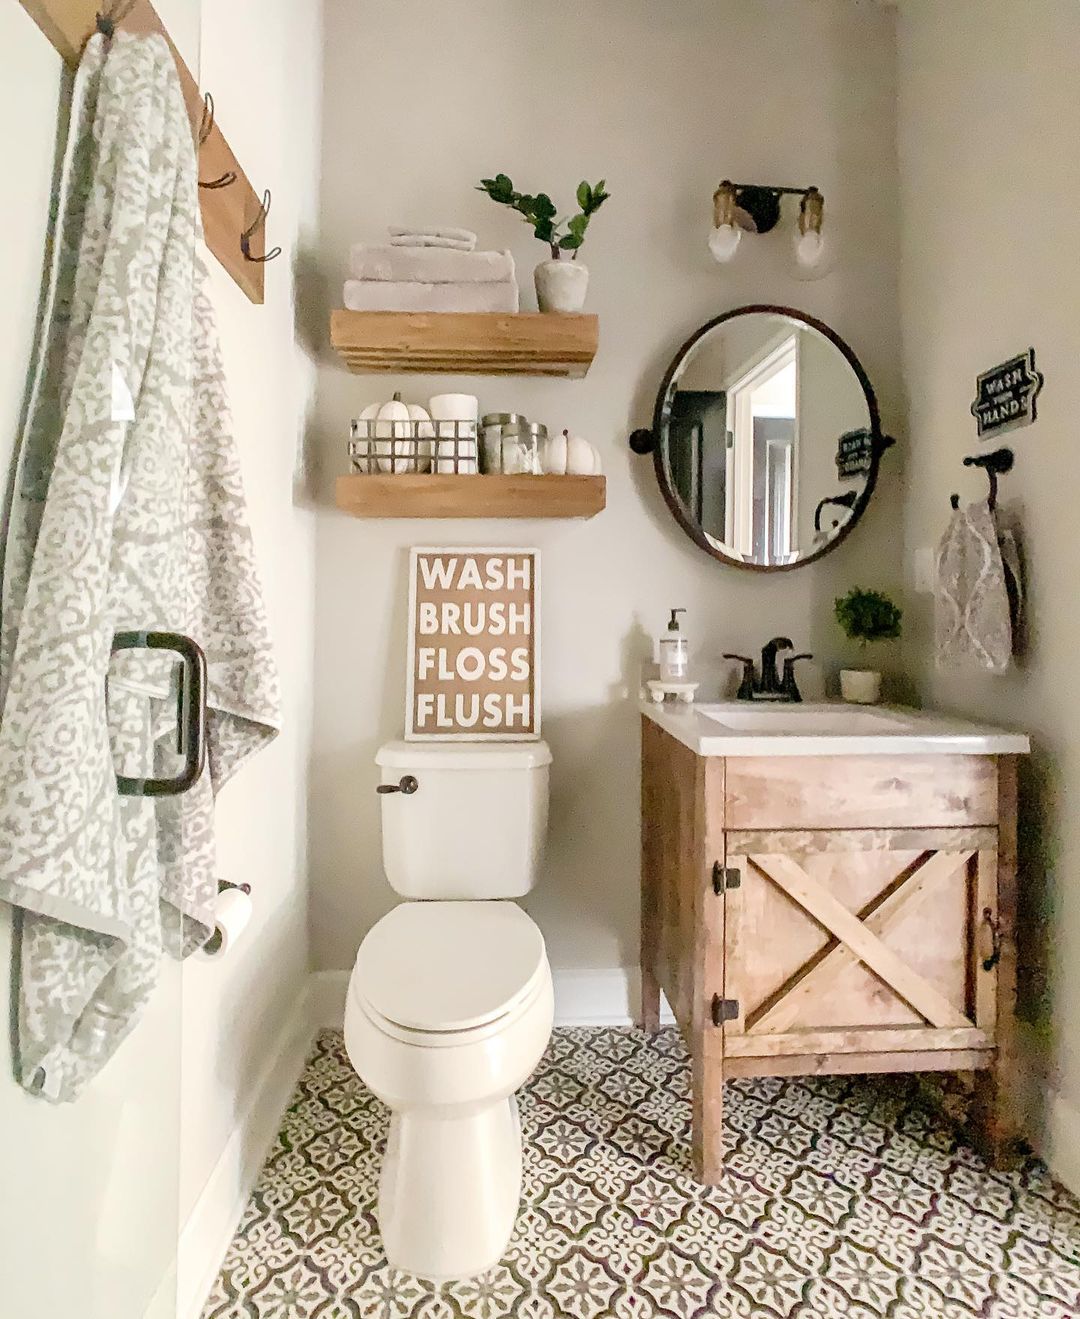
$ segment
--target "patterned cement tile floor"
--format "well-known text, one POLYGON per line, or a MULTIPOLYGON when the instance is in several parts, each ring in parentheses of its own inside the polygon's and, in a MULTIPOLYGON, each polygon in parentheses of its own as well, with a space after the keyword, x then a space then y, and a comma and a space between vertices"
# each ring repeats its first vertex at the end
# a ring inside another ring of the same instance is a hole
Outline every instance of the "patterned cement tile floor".
POLYGON ((556 1030, 544 1061, 519 1098, 526 1143, 524 1197, 516 1231, 501 1265, 480 1279, 437 1287, 389 1269, 382 1255, 373 1212, 387 1113, 355 1077, 337 1032, 321 1035, 205 1308, 204 1319, 573 1319, 734 1316, 750 1319, 938 1319, 1075 1319, 1080 1313, 1080 1206, 1034 1162, 1013 1175, 994 1173, 960 1143, 911 1078, 831 1078, 741 1081, 726 1087, 725 1127, 731 1149, 723 1185, 702 1189, 689 1176, 688 1062, 678 1033, 667 1030, 651 1042, 633 1030, 579 1029, 556 1030))

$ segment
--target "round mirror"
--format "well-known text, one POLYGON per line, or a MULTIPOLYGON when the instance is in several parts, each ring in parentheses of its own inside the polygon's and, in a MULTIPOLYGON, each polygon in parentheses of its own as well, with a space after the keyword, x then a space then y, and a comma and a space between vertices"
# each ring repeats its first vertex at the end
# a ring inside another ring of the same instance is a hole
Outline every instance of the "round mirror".
POLYGON ((876 400, 866 375, 851 349, 827 326, 791 309, 753 306, 734 310, 704 325, 680 351, 667 374, 658 396, 653 434, 655 466, 661 489, 677 520, 697 543, 723 561, 758 570, 784 570, 809 562, 835 546, 850 531, 867 506, 875 484, 882 449, 892 442, 882 438, 876 400))

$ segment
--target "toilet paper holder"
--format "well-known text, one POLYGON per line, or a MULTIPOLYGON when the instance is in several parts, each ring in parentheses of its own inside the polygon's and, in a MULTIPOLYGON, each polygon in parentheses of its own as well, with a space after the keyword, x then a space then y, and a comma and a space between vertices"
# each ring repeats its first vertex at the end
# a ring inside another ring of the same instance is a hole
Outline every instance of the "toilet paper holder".
POLYGON ((221 879, 218 879, 218 893, 220 894, 228 890, 233 889, 239 890, 250 897, 251 891, 251 887, 250 883, 236 883, 221 879))

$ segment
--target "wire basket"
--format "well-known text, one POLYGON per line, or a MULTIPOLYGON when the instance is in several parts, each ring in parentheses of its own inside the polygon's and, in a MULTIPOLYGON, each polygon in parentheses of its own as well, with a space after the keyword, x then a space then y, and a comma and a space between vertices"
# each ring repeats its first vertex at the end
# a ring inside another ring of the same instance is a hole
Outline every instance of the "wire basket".
POLYGON ((423 420, 397 421, 373 419, 352 421, 349 454, 352 471, 366 474, 402 474, 406 473, 477 474, 477 421, 423 420))

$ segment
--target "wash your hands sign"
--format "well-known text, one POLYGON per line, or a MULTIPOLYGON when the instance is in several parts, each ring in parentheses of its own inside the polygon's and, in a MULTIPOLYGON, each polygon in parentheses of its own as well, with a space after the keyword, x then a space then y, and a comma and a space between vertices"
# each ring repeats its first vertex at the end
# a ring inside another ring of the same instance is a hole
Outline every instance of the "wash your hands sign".
POLYGON ((539 552, 534 549, 505 548, 413 547, 410 565, 410 617, 406 724, 406 739, 534 740, 540 737, 539 666, 539 552))

